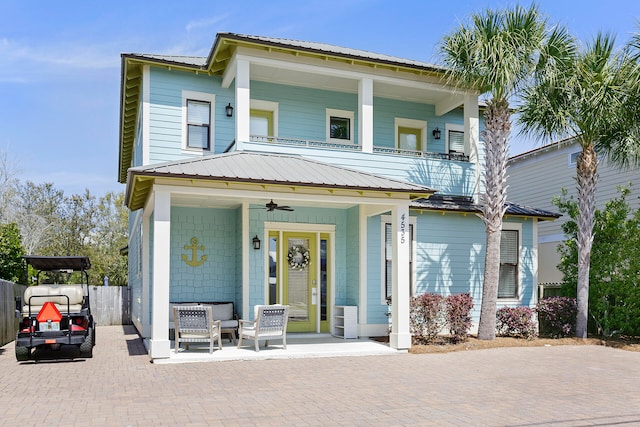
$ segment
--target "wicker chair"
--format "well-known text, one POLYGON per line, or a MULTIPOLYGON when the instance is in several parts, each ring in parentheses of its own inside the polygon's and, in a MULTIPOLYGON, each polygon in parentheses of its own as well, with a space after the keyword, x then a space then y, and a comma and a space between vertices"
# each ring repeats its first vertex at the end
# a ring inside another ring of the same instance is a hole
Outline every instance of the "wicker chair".
POLYGON ((282 339, 283 347, 286 350, 286 330, 288 318, 288 312, 289 306, 277 305, 259 305, 255 307, 255 321, 240 320, 239 327, 239 335, 238 348, 241 347, 243 338, 254 340, 255 350, 259 352, 259 340, 265 339, 265 347, 268 346, 269 339, 282 339))
POLYGON ((173 307, 175 331, 175 352, 179 351, 181 342, 185 342, 185 348, 189 350, 189 343, 198 343, 209 342, 209 354, 213 353, 214 342, 217 338, 218 344, 218 349, 222 349, 221 342, 221 320, 213 320, 212 307, 207 305, 197 305, 189 306, 181 305, 173 307))

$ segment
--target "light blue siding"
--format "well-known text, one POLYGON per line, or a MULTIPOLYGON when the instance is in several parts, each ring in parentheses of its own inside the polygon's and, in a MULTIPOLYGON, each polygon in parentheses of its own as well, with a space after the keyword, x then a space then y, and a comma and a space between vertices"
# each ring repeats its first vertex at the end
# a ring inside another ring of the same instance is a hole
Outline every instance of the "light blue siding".
POLYGON ((234 90, 233 86, 227 89, 221 88, 221 77, 201 75, 178 71, 173 71, 157 68, 151 68, 150 74, 149 139, 149 162, 153 163, 177 160, 194 155, 182 150, 181 140, 182 128, 182 91, 185 90, 215 95, 214 115, 212 149, 211 154, 223 152, 235 138, 235 120, 226 116, 224 107, 230 102, 234 105, 234 90))
MULTIPOLYGON (((421 214, 412 211, 412 216, 416 215, 415 285, 415 295, 429 292, 447 295, 470 292, 474 300, 473 321, 478 322, 481 305, 486 237, 485 226, 481 219, 471 214, 465 215, 454 213, 425 212, 421 214)), ((386 323, 387 308, 382 296, 383 282, 383 247, 382 224, 380 216, 368 219, 368 264, 367 268, 368 286, 367 292, 368 312, 367 322, 374 324, 386 323)), ((505 223, 518 223, 522 225, 521 242, 520 267, 521 302, 516 305, 534 306, 536 301, 535 294, 536 290, 532 265, 533 221, 508 219, 505 223)), ((499 300, 497 305, 501 306, 507 303, 499 300)))
POLYGON ((235 210, 173 207, 171 211, 170 302, 218 301, 233 301, 238 305, 236 298, 237 285, 241 282, 238 275, 237 258, 235 252, 238 234, 235 210), (190 246, 192 237, 198 238, 199 244, 205 247, 205 251, 197 251, 197 260, 206 255, 208 259, 199 266, 190 266, 182 260, 182 254, 186 255, 188 259, 192 259, 192 251, 183 247, 190 246))

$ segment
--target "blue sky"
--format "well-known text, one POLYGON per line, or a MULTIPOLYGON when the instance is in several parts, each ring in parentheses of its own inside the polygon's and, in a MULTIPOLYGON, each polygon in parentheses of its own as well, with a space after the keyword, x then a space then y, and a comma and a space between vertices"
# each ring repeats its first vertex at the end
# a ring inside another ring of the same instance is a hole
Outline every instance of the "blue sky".
MULTIPOLYGON (((0 148, 19 169, 18 179, 39 183, 50 182, 70 195, 83 192, 86 187, 97 197, 109 191, 124 191, 124 186, 117 183, 119 109, 120 54, 133 52, 207 56, 217 32, 233 32, 320 42, 437 63, 436 46, 441 37, 452 30, 472 12, 514 4, 514 2, 481 0, 415 1, 390 0, 257 1, 225 0, 143 1, 72 1, 0 0, 0 148)), ((636 0, 546 0, 536 2, 551 21, 565 24, 573 34, 586 42, 600 30, 615 32, 619 44, 626 42, 640 18, 640 2, 636 0)), ((511 141, 513 154, 528 150, 535 143, 516 139, 511 141)))

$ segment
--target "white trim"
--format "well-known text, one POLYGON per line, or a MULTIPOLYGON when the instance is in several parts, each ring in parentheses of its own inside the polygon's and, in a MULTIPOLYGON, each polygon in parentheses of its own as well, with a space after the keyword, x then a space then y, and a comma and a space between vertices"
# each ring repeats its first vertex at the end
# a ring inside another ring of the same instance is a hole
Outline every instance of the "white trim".
MULTIPOLYGON (((278 57, 273 57, 279 54, 272 52, 259 52, 257 53, 265 56, 258 56, 256 51, 252 49, 239 46, 231 61, 244 59, 254 64, 261 65, 273 68, 281 68, 292 71, 299 71, 304 73, 308 73, 358 80, 365 78, 371 78, 376 83, 383 83, 413 88, 420 90, 428 90, 440 93, 445 93, 451 96, 458 95, 471 94, 477 98, 478 95, 474 92, 461 90, 452 93, 450 87, 442 84, 436 79, 432 82, 428 82, 394 77, 390 75, 383 75, 367 72, 359 71, 353 71, 351 67, 348 69, 343 69, 332 67, 322 66, 299 62, 301 56, 295 57, 297 62, 290 61, 291 55, 283 54, 278 57)), ((462 104, 462 99, 456 101, 451 108, 454 108, 462 104)), ((222 81, 230 84, 233 79, 232 75, 222 81)), ((448 112, 444 111, 441 114, 448 112)))
POLYGON ((533 304, 537 305, 538 301, 538 268, 539 264, 538 253, 538 235, 539 221, 537 218, 533 218, 532 231, 532 272, 532 300, 533 304))
POLYGON ((335 224, 321 224, 299 223, 268 222, 266 220, 264 223, 264 227, 270 231, 277 231, 296 232, 294 231, 309 232, 334 233, 335 231, 335 224))
MULTIPOLYGON (((445 123, 445 149, 446 153, 450 153, 449 131, 453 131, 462 132, 464 138, 466 142, 467 139, 465 135, 464 137, 465 126, 463 125, 449 123, 445 123)), ((464 154, 467 154, 467 150, 466 145, 465 143, 464 154)))
POLYGON ((150 162, 150 87, 150 65, 144 65, 142 72, 142 138, 141 145, 142 143, 141 151, 142 159, 138 159, 141 161, 140 165, 148 165, 150 162))
POLYGON ((394 139, 396 148, 400 149, 398 135, 399 132, 398 127, 405 127, 415 129, 419 129, 421 133, 421 142, 420 140, 421 149, 417 151, 426 152, 427 150, 427 121, 403 118, 396 117, 394 121, 394 139))
POLYGON ((568 162, 567 166, 570 167, 576 167, 577 163, 577 158, 581 152, 581 149, 579 149, 579 150, 568 153, 568 162), (572 161, 572 158, 575 154, 575 161, 572 161))
POLYGON ((215 94, 185 90, 182 90, 181 97, 182 97, 181 104, 182 119, 181 124, 181 146, 184 153, 203 155, 214 151, 215 143, 214 135, 215 119, 215 94), (187 110, 187 100, 206 102, 210 103, 209 132, 209 149, 204 149, 192 147, 188 147, 188 133, 187 110))
MULTIPOLYGON (((381 215, 380 217, 381 225, 381 264, 382 268, 381 273, 381 304, 386 304, 385 274, 386 276, 385 241, 386 234, 385 225, 387 223, 392 224, 392 215, 381 215)), ((409 216, 409 224, 413 226, 413 239, 410 243, 410 249, 413 261, 413 268, 410 272, 413 286, 410 290, 411 295, 415 295, 416 291, 416 270, 417 228, 417 217, 413 216, 409 216)))
POLYGON ((355 143, 354 134, 354 121, 355 115, 353 111, 326 108, 326 140, 331 142, 342 143, 355 143), (349 130, 350 134, 349 136, 349 140, 334 138, 330 138, 330 117, 335 117, 346 118, 350 120, 349 130))
POLYGON ((359 212, 359 246, 360 250, 359 257, 359 298, 358 323, 362 325, 367 323, 367 318, 368 308, 367 299, 368 261, 368 250, 368 217, 364 209, 360 206, 358 210, 359 212))
POLYGON ((242 257, 241 265, 242 295, 242 306, 243 310, 242 314, 243 318, 247 319, 250 317, 246 314, 250 313, 250 301, 249 297, 250 285, 250 262, 249 258, 250 254, 249 241, 250 240, 249 233, 250 219, 249 204, 243 201, 241 216, 241 237, 242 241, 241 245, 242 257))
POLYGON ((518 295, 517 298, 498 298, 497 300, 499 304, 504 304, 506 305, 516 303, 520 304, 522 301, 522 290, 523 292, 522 282, 525 271, 524 270, 523 256, 524 253, 522 245, 523 238, 522 231, 522 224, 518 223, 511 223, 503 222, 502 230, 513 230, 518 231, 518 276, 517 291, 518 295))
POLYGON ((362 152, 373 153, 374 125, 374 99, 373 80, 369 78, 363 78, 358 81, 358 114, 359 118, 358 125, 358 140, 361 146, 362 146, 362 152))
POLYGON ((250 109, 268 111, 273 114, 273 135, 267 135, 277 137, 278 135, 278 119, 279 103, 277 102, 267 101, 254 99, 250 99, 250 109))

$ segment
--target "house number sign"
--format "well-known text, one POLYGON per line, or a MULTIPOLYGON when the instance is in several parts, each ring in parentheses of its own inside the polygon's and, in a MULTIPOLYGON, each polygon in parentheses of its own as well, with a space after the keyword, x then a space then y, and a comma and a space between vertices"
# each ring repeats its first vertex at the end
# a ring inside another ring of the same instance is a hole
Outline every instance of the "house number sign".
POLYGON ((182 260, 188 265, 194 267, 199 266, 206 261, 207 257, 206 255, 202 255, 198 260, 197 255, 198 250, 202 251, 206 248, 202 245, 199 246, 199 241, 197 237, 192 237, 190 241, 191 245, 184 245, 184 250, 191 250, 191 256, 190 260, 186 254, 182 254, 182 260))
POLYGON ((406 240, 406 215, 402 214, 400 218, 400 224, 399 222, 400 232, 400 244, 404 244, 406 240))

